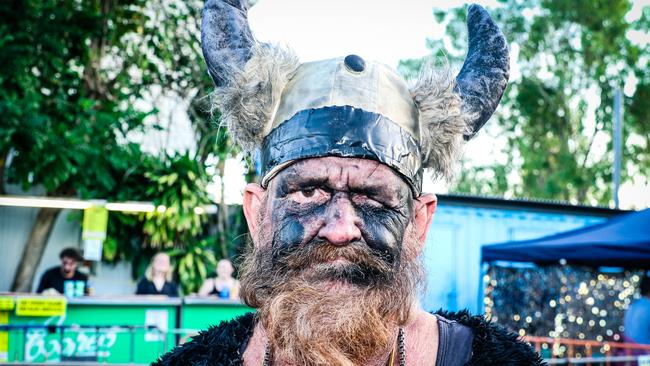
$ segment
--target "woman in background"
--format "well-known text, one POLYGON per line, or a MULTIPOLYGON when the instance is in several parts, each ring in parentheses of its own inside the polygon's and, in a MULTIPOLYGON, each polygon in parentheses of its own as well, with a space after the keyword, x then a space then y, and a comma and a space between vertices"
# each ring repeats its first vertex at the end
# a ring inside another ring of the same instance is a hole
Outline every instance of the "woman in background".
POLYGON ((216 271, 218 275, 214 278, 207 278, 199 291, 199 296, 206 296, 215 295, 220 298, 238 300, 239 298, 239 281, 232 277, 234 270, 232 263, 228 259, 221 259, 218 263, 216 271))
POLYGON ((137 295, 165 295, 171 297, 178 297, 179 295, 177 285, 171 281, 172 277, 172 269, 169 256, 163 252, 155 254, 145 272, 144 278, 143 278, 138 282, 136 292, 137 295))

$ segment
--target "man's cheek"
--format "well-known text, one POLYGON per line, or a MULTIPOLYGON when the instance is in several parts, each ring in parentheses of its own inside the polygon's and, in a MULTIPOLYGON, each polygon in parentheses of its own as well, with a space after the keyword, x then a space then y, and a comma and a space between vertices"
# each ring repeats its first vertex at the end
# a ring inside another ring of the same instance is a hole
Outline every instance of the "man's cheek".
POLYGON ((405 220, 395 219, 395 214, 383 212, 375 211, 373 212, 364 212, 360 213, 362 220, 362 232, 367 245, 384 260, 392 265, 399 260, 406 224, 405 220))
POLYGON ((385 261, 392 264, 398 259, 401 246, 401 244, 394 235, 381 224, 376 222, 365 223, 364 231, 366 231, 366 242, 370 249, 383 259, 385 261))
POLYGON ((274 238, 272 244, 274 252, 278 255, 291 250, 291 249, 300 245, 303 241, 305 232, 304 227, 296 218, 290 217, 285 217, 275 222, 274 225, 278 225, 276 230, 274 230, 274 238))
POLYGON ((314 207, 309 209, 298 211, 284 207, 285 205, 279 204, 273 216, 273 240, 272 244, 275 255, 278 256, 286 254, 290 252, 314 238, 317 234, 319 225, 323 222, 324 207, 314 207))

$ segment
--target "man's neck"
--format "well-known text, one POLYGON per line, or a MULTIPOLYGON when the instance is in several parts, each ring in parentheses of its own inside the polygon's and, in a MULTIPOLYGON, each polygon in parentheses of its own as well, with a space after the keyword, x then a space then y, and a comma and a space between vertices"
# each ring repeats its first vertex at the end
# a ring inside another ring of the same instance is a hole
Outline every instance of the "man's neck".
POLYGON ((74 276, 75 271, 70 271, 72 272, 67 273, 61 269, 60 272, 63 278, 68 280, 73 278, 74 276))
POLYGON ((166 282, 166 277, 164 274, 156 273, 152 275, 152 282, 158 291, 161 291, 163 286, 166 282))
MULTIPOLYGON (((411 323, 404 327, 407 365, 435 366, 439 337, 437 319, 434 315, 418 310, 411 323)), ((245 366, 262 366, 268 340, 265 331, 259 322, 255 326, 254 332, 249 342, 243 357, 245 366)), ((398 328, 395 326, 393 341, 383 350, 377 351, 377 357, 370 361, 366 366, 385 366, 391 353, 397 342, 398 328)), ((397 349, 393 365, 399 366, 399 354, 397 349)), ((288 365, 280 360, 274 360, 273 366, 288 365)))
POLYGON ((216 281, 221 283, 230 282, 232 278, 233 277, 223 277, 217 276, 216 279, 216 281))

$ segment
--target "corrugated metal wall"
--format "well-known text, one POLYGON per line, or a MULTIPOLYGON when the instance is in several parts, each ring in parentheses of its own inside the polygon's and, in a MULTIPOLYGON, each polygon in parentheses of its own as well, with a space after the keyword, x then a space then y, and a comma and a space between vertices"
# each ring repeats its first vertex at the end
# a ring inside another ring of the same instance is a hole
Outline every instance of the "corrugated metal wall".
POLYGON ((421 302, 426 310, 436 310, 440 308, 455 310, 467 308, 474 312, 479 312, 480 250, 482 245, 512 240, 519 240, 535 238, 604 221, 603 217, 573 215, 514 210, 440 204, 434 217, 423 254, 423 260, 427 273, 427 291, 421 302))

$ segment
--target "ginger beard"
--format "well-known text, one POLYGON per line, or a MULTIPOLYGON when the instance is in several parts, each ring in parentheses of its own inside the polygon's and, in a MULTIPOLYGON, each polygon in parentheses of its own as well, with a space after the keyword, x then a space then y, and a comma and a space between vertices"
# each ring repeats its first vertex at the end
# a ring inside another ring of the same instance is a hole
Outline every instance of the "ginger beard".
POLYGON ((321 240, 314 240, 280 255, 274 247, 268 219, 262 216, 259 221, 259 243, 249 246, 242 265, 241 280, 241 292, 243 301, 258 310, 259 319, 267 334, 274 358, 298 365, 360 365, 375 359, 390 350, 395 341, 397 327, 407 323, 415 306, 418 290, 422 284, 423 272, 416 253, 417 236, 412 224, 407 226, 399 259, 392 265, 362 242, 354 242, 343 246, 331 244, 321 240))

